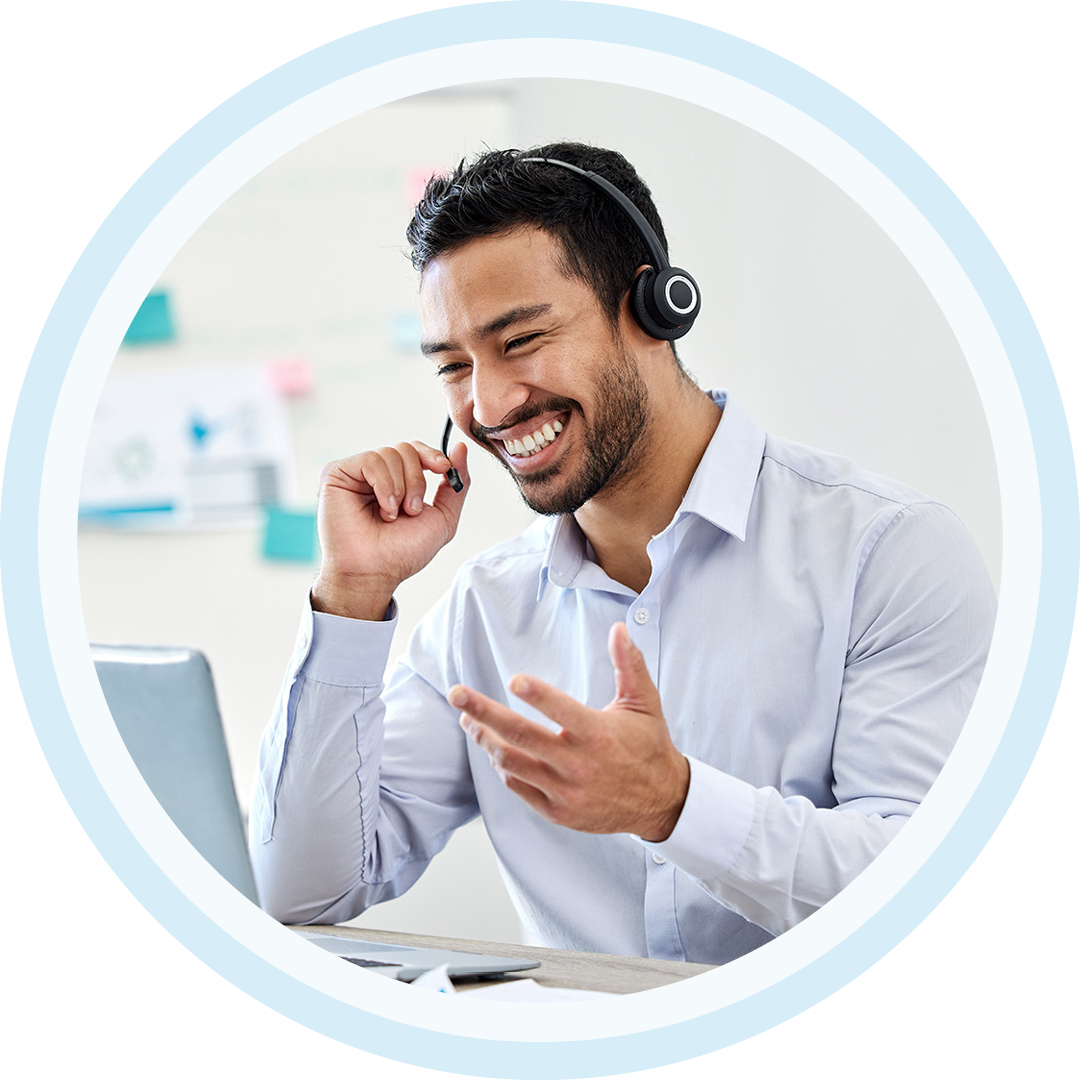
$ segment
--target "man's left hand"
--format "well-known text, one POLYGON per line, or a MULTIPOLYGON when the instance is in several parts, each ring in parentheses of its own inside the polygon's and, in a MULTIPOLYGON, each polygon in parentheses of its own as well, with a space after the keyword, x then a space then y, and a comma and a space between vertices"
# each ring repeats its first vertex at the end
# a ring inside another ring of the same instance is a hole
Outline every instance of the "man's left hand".
POLYGON ((455 685, 448 694, 449 703, 462 710, 461 727, 487 754, 506 786, 549 821, 581 831, 596 833, 632 833, 652 842, 667 839, 679 818, 689 786, 690 765, 672 744, 657 692, 640 651, 632 642, 624 623, 613 625, 608 643, 615 674, 616 692, 613 701, 602 710, 590 709, 554 687, 532 676, 516 675, 509 681, 510 692, 561 726, 555 733, 472 689, 455 685))

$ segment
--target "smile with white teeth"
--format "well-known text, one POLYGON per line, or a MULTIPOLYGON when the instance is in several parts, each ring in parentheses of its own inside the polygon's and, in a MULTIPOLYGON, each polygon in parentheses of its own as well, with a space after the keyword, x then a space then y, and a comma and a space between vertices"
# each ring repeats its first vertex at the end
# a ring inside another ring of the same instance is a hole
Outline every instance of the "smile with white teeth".
POLYGON ((543 449, 547 445, 554 441, 563 428, 563 423, 559 420, 555 420, 544 424, 540 429, 529 434, 520 439, 507 440, 503 443, 507 452, 511 457, 529 457, 543 449))

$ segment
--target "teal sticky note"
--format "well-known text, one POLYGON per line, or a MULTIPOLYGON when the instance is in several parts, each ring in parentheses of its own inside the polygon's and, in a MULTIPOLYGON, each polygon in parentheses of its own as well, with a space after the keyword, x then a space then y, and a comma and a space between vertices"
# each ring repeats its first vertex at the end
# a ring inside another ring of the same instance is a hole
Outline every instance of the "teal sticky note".
POLYGON ((399 312, 393 315, 391 321, 391 338, 396 349, 403 353, 415 353, 419 352, 422 331, 419 315, 414 310, 399 312))
POLYGON ((124 345, 135 345, 155 343, 173 340, 175 333, 171 314, 169 293, 162 291, 157 291, 149 294, 141 304, 123 339, 124 345))
POLYGON ((262 552, 264 557, 271 560, 311 563, 316 560, 318 548, 315 512, 292 510, 271 506, 265 512, 262 552))

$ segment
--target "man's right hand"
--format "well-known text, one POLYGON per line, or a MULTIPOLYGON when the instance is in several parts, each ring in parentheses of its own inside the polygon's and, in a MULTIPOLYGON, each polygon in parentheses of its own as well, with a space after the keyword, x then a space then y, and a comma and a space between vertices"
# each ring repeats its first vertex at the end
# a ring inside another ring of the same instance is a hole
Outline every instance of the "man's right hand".
POLYGON ((363 452, 325 466, 321 475, 318 511, 318 529, 323 561, 311 592, 313 609, 341 616, 377 621, 383 618, 398 584, 420 571, 454 535, 469 485, 465 443, 456 444, 449 459, 437 450, 418 441, 363 452), (453 464, 465 484, 459 494, 443 478, 430 504, 424 502, 428 473, 444 476, 453 464))

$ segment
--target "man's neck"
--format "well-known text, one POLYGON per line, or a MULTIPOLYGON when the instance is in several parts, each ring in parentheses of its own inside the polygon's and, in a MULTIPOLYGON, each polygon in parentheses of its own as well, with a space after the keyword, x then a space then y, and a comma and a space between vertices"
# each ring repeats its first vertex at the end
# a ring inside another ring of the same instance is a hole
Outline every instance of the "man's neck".
POLYGON ((575 519, 589 541, 603 570, 613 579, 640 593, 646 586, 652 571, 647 549, 650 540, 665 529, 673 519, 721 417, 721 411, 707 394, 688 382, 680 385, 671 401, 654 408, 648 435, 632 470, 577 511, 575 519))

